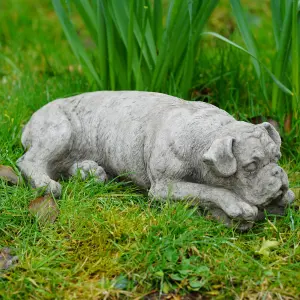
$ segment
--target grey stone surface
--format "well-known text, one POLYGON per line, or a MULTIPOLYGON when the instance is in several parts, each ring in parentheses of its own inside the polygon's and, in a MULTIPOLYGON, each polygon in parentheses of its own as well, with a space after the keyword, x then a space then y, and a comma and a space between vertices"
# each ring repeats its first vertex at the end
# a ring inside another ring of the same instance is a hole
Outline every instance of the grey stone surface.
POLYGON ((136 184, 149 190, 149 195, 158 199, 192 200, 195 204, 208 209, 218 218, 229 224, 234 220, 240 220, 244 229, 251 227, 254 221, 261 217, 264 209, 272 208, 272 212, 283 213, 284 207, 293 201, 294 195, 288 187, 287 175, 277 162, 280 157, 280 136, 271 124, 267 123, 256 125, 236 120, 226 112, 212 105, 201 102, 190 102, 159 93, 126 91, 114 92, 105 91, 88 93, 64 99, 59 99, 49 103, 36 112, 25 127, 22 137, 22 143, 27 151, 17 162, 18 167, 34 187, 47 187, 47 192, 59 197, 61 193, 61 185, 56 181, 62 176, 71 176, 79 171, 84 179, 91 172, 101 181, 105 181, 108 176, 117 176, 125 173, 136 184))

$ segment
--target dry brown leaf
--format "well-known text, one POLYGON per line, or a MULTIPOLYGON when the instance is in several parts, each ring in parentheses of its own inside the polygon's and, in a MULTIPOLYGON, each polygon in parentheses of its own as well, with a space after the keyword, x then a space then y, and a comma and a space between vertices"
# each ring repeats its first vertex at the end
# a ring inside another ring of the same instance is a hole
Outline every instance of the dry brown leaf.
POLYGON ((59 214, 59 209, 56 203, 51 196, 47 195, 46 196, 37 198, 31 201, 29 207, 29 209, 30 213, 37 217, 40 223, 44 224, 47 223, 54 223, 59 214))
POLYGON ((4 179, 6 181, 11 183, 15 185, 17 185, 20 181, 19 177, 18 177, 11 167, 2 165, 0 165, 0 178, 4 179))

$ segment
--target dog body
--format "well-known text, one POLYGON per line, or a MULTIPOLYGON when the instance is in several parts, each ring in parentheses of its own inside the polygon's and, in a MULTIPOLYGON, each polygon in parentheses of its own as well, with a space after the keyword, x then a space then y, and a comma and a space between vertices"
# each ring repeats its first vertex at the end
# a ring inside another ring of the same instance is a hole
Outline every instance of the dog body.
POLYGON ((224 218, 252 221, 257 218, 258 210, 269 206, 284 207, 293 200, 293 194, 288 188, 287 174, 276 164, 280 154, 280 137, 274 127, 268 123, 257 125, 237 121, 226 112, 212 105, 201 102, 190 102, 159 93, 125 91, 117 92, 104 91, 84 94, 64 99, 59 99, 47 104, 34 114, 24 130, 21 141, 28 151, 18 161, 18 166, 34 187, 47 187, 47 191, 58 197, 62 191, 58 180, 60 176, 70 176, 80 171, 84 179, 91 172, 101 181, 107 180, 107 176, 116 176, 124 174, 138 185, 148 189, 151 196, 165 199, 169 197, 177 200, 190 198, 224 218))

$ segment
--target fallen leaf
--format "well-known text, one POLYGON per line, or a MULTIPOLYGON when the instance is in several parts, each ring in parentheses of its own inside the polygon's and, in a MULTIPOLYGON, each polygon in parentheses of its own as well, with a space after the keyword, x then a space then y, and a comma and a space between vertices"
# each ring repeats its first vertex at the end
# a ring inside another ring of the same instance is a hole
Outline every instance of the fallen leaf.
POLYGON ((259 250, 255 252, 261 255, 266 256, 268 257, 270 253, 270 249, 275 248, 277 248, 279 244, 279 242, 277 241, 266 240, 264 239, 261 246, 259 250))
POLYGON ((59 214, 59 209, 56 203, 51 196, 47 195, 46 196, 37 198, 30 202, 29 209, 30 213, 37 217, 39 221, 40 222, 44 224, 47 223, 54 223, 59 214))
POLYGON ((11 167, 2 165, 0 165, 0 178, 4 179, 6 181, 11 183, 15 185, 17 185, 20 181, 19 177, 18 177, 11 167))
POLYGON ((15 265, 15 264, 18 260, 18 257, 16 256, 11 255, 11 249, 7 247, 5 247, 0 250, 0 270, 5 270, 15 265))

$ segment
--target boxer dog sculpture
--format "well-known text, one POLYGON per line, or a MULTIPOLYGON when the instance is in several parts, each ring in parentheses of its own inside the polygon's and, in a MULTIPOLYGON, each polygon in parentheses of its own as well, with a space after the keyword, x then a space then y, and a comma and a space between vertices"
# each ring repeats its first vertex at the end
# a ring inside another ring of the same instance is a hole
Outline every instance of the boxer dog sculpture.
POLYGON ((293 192, 288 188, 288 178, 283 169, 277 165, 280 154, 281 138, 274 128, 269 122, 256 125, 236 120, 226 112, 212 105, 201 102, 190 102, 159 93, 128 91, 111 92, 111 91, 88 93, 64 99, 59 99, 47 104, 35 113, 24 129, 21 142, 27 151, 17 162, 18 167, 34 188, 45 187, 47 192, 59 197, 61 193, 61 185, 56 181, 62 176, 72 176, 79 171, 82 177, 92 174, 100 181, 106 181, 107 175, 114 176, 126 174, 134 183, 149 190, 149 195, 158 199, 191 200, 201 207, 211 210, 213 214, 229 224, 234 220, 240 220, 240 229, 250 228, 253 222, 262 216, 264 210, 281 214, 286 206, 294 200, 293 192))

